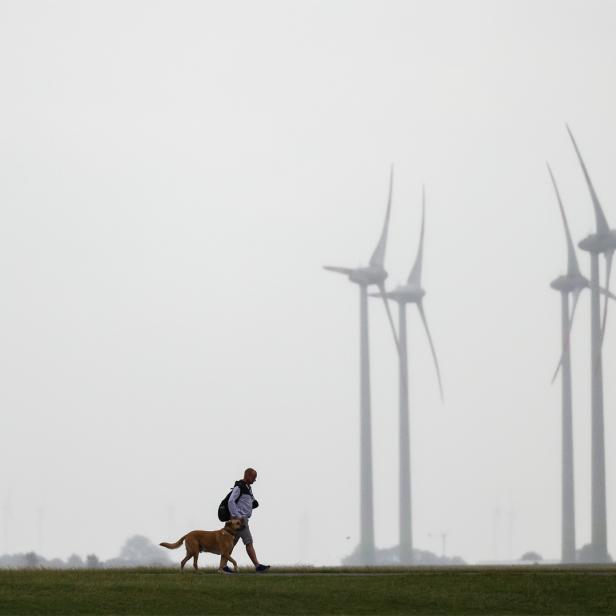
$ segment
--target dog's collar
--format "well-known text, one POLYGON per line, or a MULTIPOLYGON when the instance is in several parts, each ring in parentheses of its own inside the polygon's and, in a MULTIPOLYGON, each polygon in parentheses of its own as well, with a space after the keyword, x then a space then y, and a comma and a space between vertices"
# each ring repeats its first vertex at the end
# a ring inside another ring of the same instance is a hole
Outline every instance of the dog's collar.
POLYGON ((224 528, 220 530, 223 531, 221 532, 231 535, 229 536, 234 536, 234 533, 229 532, 226 528, 224 528))

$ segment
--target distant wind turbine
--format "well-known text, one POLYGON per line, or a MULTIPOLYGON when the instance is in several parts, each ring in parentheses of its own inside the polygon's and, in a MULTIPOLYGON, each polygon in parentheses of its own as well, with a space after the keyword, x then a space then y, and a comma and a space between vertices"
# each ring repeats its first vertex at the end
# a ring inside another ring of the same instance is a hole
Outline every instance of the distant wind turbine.
POLYGON ((567 274, 556 278, 550 286, 561 293, 561 317, 562 355, 553 380, 557 377, 558 370, 562 369, 561 383, 562 391, 562 472, 561 485, 562 489, 561 550, 561 562, 566 563, 575 563, 575 520, 574 487, 573 435, 572 426, 572 391, 570 349, 570 332, 580 292, 589 286, 589 282, 581 273, 561 198, 553 173, 548 164, 548 169, 556 195, 564 227, 567 246, 567 274), (573 294, 573 309, 570 315, 569 298, 573 294))
POLYGON ((419 245, 416 258, 406 283, 387 293, 387 297, 397 302, 399 318, 399 479, 399 554, 401 563, 411 563, 413 558, 411 487, 410 454, 410 431, 407 344, 406 305, 412 302, 417 306, 429 343, 435 367, 441 399, 443 399, 443 393, 440 370, 435 349, 428 325, 423 304, 424 290, 421 284, 422 280, 423 250, 425 223, 425 189, 422 194, 422 220, 419 245))
POLYGON ((384 264, 392 200, 393 180, 393 166, 390 172, 389 192, 385 218, 380 238, 367 267, 351 268, 332 266, 324 266, 327 270, 347 275, 350 281, 359 285, 360 297, 360 487, 360 543, 358 547, 358 555, 363 564, 374 564, 375 560, 372 450, 369 349, 368 310, 368 286, 376 285, 384 303, 396 346, 400 347, 385 293, 385 281, 388 274, 384 268, 384 264))
MULTIPOLYGON (((560 193, 549 163, 547 167, 554 188, 564 228, 567 247, 567 274, 557 277, 550 286, 561 293, 561 320, 562 354, 552 379, 553 383, 561 370, 562 412, 562 494, 561 559, 563 563, 575 563, 575 525, 573 436, 572 425, 572 386, 570 344, 570 335, 579 298, 582 291, 590 286, 588 279, 581 273, 560 193), (573 295, 573 306, 570 312, 569 295, 573 295)), ((600 287, 599 292, 612 299, 616 299, 615 295, 600 287)))
POLYGON ((616 245, 616 231, 610 229, 579 149, 571 131, 567 125, 568 131, 590 192, 596 219, 596 232, 583 239, 579 244, 580 248, 590 253, 591 261, 591 372, 592 384, 591 407, 591 450, 591 493, 592 509, 591 514, 592 522, 591 535, 592 557, 595 562, 610 562, 607 550, 607 524, 605 458, 604 413, 602 359, 602 347, 606 326, 612 262, 616 245), (606 263, 605 299, 603 317, 601 317, 599 273, 599 255, 604 255, 606 263))

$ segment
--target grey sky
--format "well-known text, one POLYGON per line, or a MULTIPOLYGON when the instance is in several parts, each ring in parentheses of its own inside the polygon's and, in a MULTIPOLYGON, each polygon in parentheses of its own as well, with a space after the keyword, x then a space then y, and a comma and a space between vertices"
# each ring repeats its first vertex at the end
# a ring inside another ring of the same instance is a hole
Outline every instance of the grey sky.
MULTIPOLYGON (((325 263, 354 266, 367 263, 378 237, 386 199, 389 163, 395 163, 394 199, 386 264, 392 285, 405 279, 417 249, 422 184, 426 185, 425 305, 442 367, 446 401, 441 405, 428 346, 413 311, 409 311, 414 532, 416 548, 441 550, 435 533, 448 532, 448 551, 471 561, 519 555, 530 548, 555 559, 559 553, 560 392, 548 383, 559 355, 559 297, 548 284, 567 267, 564 234, 544 161, 551 161, 576 241, 594 228, 591 204, 563 124, 571 124, 612 227, 616 225, 616 117, 616 4, 607 1, 277 2, 0 2, 0 368, 0 495, 9 536, 0 552, 34 550, 48 556, 95 552, 104 559, 117 554, 129 534, 142 533, 155 540, 174 540, 192 528, 216 528, 216 504, 248 464, 260 471, 254 491, 262 506, 255 514, 253 530, 259 555, 267 563, 336 563, 356 545, 358 526, 358 289, 320 268, 325 263)), ((382 548, 397 541, 397 378, 395 353, 382 305, 371 304, 376 542, 382 548)), ((574 328, 573 359, 578 545, 589 541, 589 314, 585 296, 574 328)), ((615 329, 609 320, 605 351, 608 520, 614 520, 616 450, 615 329)), ((608 530, 610 552, 616 555, 616 527, 608 530)), ((580 254, 582 270, 588 272, 588 255, 580 254)))

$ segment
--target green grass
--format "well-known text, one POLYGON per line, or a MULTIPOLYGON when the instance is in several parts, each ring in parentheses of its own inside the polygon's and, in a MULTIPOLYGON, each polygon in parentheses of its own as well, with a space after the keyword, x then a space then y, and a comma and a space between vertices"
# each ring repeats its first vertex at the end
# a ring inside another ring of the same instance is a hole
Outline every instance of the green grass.
POLYGON ((0 570, 0 614, 247 614, 251 615, 306 614, 488 614, 492 615, 547 614, 616 614, 616 567, 590 568, 535 567, 520 568, 478 568, 474 567, 434 568, 341 569, 327 568, 277 570, 291 575, 241 573, 235 576, 224 576, 206 569, 197 574, 166 569, 98 570, 92 571, 0 570))

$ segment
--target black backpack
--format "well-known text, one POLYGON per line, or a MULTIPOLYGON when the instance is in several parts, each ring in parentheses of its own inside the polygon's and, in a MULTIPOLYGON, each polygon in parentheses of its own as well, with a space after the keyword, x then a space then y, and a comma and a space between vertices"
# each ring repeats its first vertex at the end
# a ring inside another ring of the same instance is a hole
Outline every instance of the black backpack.
MULTIPOLYGON (((225 522, 230 520, 231 516, 228 505, 229 499, 233 489, 229 491, 229 492, 221 502, 218 508, 218 516, 219 520, 225 522)), ((250 490, 243 481, 236 481, 234 487, 239 486, 241 491, 235 501, 237 505, 237 503, 243 494, 251 494, 250 490)), ((253 505, 254 508, 254 502, 253 505)))

